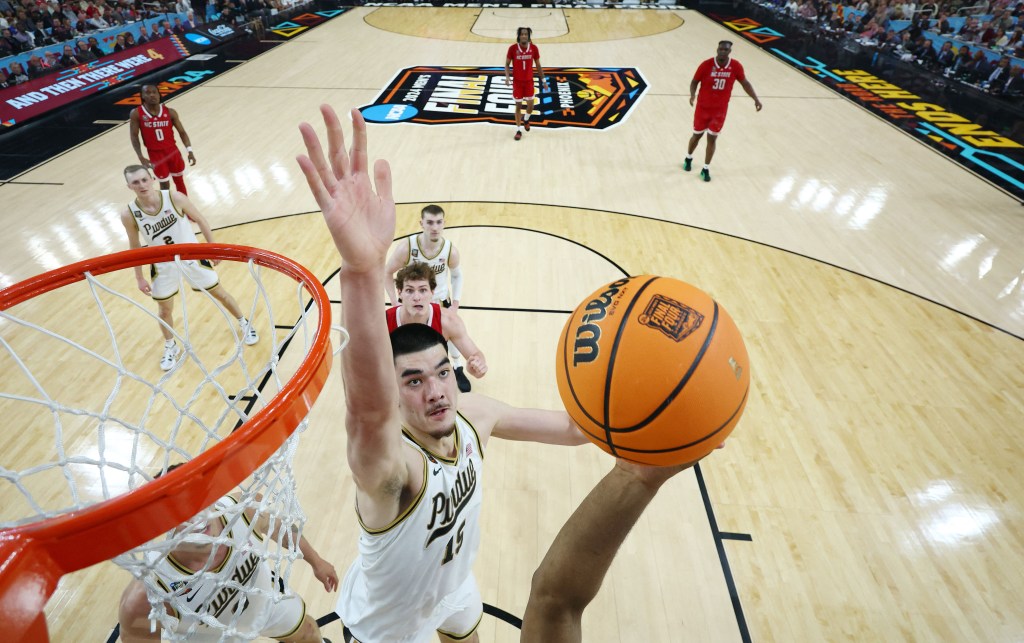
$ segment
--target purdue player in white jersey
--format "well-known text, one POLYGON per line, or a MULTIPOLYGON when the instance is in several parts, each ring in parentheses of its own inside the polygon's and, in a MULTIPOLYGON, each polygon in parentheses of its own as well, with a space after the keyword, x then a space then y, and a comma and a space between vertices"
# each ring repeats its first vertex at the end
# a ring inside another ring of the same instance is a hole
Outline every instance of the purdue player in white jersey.
POLYGON ((354 135, 351 157, 345 150, 341 123, 332 108, 321 106, 327 129, 329 163, 311 125, 299 126, 309 155, 298 159, 341 256, 342 323, 352 339, 342 355, 342 372, 346 393, 347 458, 356 486, 356 511, 362 530, 359 556, 344 579, 337 613, 359 643, 428 642, 436 632, 442 642, 480 640, 475 630, 483 610, 480 594, 470 569, 479 544, 478 504, 482 496, 482 453, 491 437, 579 446, 587 441, 564 412, 516 408, 482 395, 459 395, 442 335, 420 323, 402 326, 389 335, 381 318, 379 293, 384 286, 385 258, 396 228, 389 165, 381 159, 375 167, 376 194, 370 186, 366 150, 366 124, 358 110, 351 110, 354 135))
MULTIPOLYGON (((123 171, 128 186, 137 196, 120 214, 131 249, 142 247, 140 236, 145 237, 146 245, 199 243, 189 219, 197 224, 207 242, 213 243, 212 232, 205 218, 185 195, 173 190, 158 190, 148 169, 140 165, 130 165, 123 171)), ((164 353, 159 366, 164 371, 170 370, 175 364, 180 351, 173 337, 173 296, 178 292, 182 271, 193 289, 205 289, 239 321, 242 339, 247 346, 259 342, 258 334, 245 317, 235 299, 219 282, 213 266, 220 262, 182 260, 180 269, 174 261, 153 264, 151 268, 152 285, 144 278, 141 265, 134 268, 139 290, 156 300, 161 321, 160 328, 165 341, 164 353)))
MULTIPOLYGON (((236 638, 222 636, 223 629, 204 624, 201 617, 209 617, 226 626, 230 624, 245 640, 259 635, 293 643, 318 643, 324 640, 314 619, 306 613, 305 602, 295 593, 278 597, 284 588, 258 553, 266 548, 263 539, 270 523, 266 514, 253 526, 254 508, 243 509, 232 496, 225 496, 188 525, 194 531, 166 555, 153 551, 147 553, 147 561, 152 567, 155 582, 175 597, 163 607, 176 623, 175 632, 195 641, 232 641, 236 638), (214 571, 225 580, 217 583, 203 572, 214 571)), ((150 620, 151 607, 143 581, 134 578, 123 592, 119 608, 120 638, 126 643, 161 640, 159 624, 150 620)), ((337 587, 338 577, 333 565, 321 558, 304 536, 299 538, 299 548, 317 578, 329 593, 337 587)), ((282 534, 276 533, 269 535, 278 541, 282 534)))
MULTIPOLYGON (((385 289, 392 305, 397 306, 399 302, 393 281, 395 275, 402 267, 415 263, 425 263, 433 269, 437 282, 432 301, 458 312, 462 291, 462 276, 460 255, 452 242, 444 237, 445 213, 440 206, 432 204, 422 208, 420 222, 423 232, 411 235, 399 243, 388 259, 385 269, 385 289)), ((455 369, 455 375, 460 391, 468 393, 471 389, 471 384, 465 374, 460 352, 453 344, 449 348, 455 369)))

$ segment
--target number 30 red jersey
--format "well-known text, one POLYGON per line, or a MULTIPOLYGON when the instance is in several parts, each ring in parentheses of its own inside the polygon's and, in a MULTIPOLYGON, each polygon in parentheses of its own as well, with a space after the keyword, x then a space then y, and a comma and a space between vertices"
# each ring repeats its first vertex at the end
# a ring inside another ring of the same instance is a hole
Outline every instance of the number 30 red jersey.
POLYGON ((159 113, 155 116, 150 114, 143 105, 138 106, 139 123, 142 139, 146 149, 150 151, 157 150, 164 151, 172 149, 177 149, 170 112, 165 106, 161 104, 159 113))
POLYGON ((698 108, 704 111, 727 111, 734 83, 745 80, 745 75, 743 67, 738 61, 730 59, 724 67, 720 67, 714 58, 710 58, 701 63, 694 74, 693 80, 700 83, 697 101, 698 108))

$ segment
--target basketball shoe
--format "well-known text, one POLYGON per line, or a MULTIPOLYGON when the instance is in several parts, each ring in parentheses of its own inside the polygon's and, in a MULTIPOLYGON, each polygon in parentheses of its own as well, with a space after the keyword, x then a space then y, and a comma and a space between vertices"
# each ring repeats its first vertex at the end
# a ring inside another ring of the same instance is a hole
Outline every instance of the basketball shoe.
POLYGON ((708 168, 703 168, 700 173, 700 177, 703 181, 708 182, 712 179, 711 178, 710 173, 708 168))
POLYGON ((691 171, 692 167, 692 159, 688 158, 687 157, 684 161, 683 166, 683 170, 688 172, 691 171))
POLYGON ((517 130, 516 134, 515 132, 514 140, 519 141, 522 137, 522 132, 518 130, 517 130))
POLYGON ((252 325, 248 320, 240 324, 243 340, 246 345, 254 345, 259 341, 259 337, 252 325))
POLYGON ((454 371, 458 387, 461 392, 466 393, 471 392, 471 384, 468 378, 465 374, 463 366, 458 366, 454 371))
POLYGON ((180 354, 180 350, 177 344, 170 346, 165 346, 165 350, 162 358, 160 362, 160 368, 164 371, 168 371, 173 368, 176 362, 176 358, 180 354))
POLYGON ((525 120, 523 125, 525 130, 525 131, 529 132, 530 130, 530 124, 529 120, 525 120))

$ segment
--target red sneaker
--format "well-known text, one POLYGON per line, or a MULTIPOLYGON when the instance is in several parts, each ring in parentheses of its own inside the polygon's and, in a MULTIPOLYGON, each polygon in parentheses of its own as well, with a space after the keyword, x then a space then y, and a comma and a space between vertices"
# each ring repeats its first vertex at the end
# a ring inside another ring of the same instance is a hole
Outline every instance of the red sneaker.
POLYGON ((529 121, 525 121, 524 124, 524 128, 526 132, 530 131, 530 125, 529 121))
POLYGON ((516 134, 515 132, 514 140, 519 141, 522 137, 522 132, 517 130, 516 134))

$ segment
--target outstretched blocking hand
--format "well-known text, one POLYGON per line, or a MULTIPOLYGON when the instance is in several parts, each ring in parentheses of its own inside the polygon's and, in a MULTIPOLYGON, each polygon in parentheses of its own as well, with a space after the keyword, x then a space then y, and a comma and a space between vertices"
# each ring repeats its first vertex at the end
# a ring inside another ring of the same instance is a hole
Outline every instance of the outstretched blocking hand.
POLYGON ((329 162, 325 159, 321 143, 313 129, 308 123, 301 123, 300 129, 308 154, 296 158, 316 199, 342 259, 345 269, 359 272, 380 271, 395 233, 396 215, 390 168, 385 160, 377 160, 374 169, 374 182, 376 193, 370 184, 368 169, 366 123, 357 109, 351 111, 353 126, 353 141, 350 153, 346 151, 341 123, 333 108, 322 104, 321 110, 327 130, 329 162))
MULTIPOLYGON (((656 489, 673 476, 694 466, 699 460, 679 465, 665 466, 654 466, 631 462, 621 458, 616 460, 616 466, 629 473, 645 485, 656 489)), ((725 445, 724 441, 715 449, 722 449, 725 445)))

